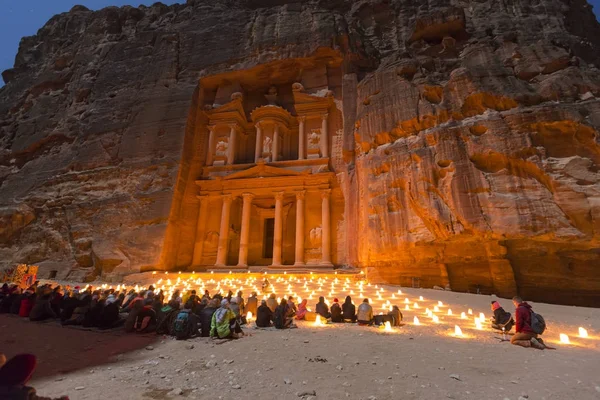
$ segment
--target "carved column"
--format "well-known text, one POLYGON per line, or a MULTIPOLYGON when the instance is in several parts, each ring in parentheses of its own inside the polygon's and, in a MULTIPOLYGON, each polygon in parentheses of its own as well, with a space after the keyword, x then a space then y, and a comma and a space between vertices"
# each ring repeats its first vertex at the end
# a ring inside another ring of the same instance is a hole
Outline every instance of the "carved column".
POLYGON ((298 154, 298 160, 302 160, 306 158, 305 149, 306 138, 305 131, 305 125, 306 117, 304 116, 300 116, 297 118, 299 125, 299 132, 298 139, 299 143, 298 154))
POLYGON ((328 153, 328 114, 323 114, 322 117, 322 121, 321 136, 320 140, 322 157, 325 158, 329 156, 328 153))
POLYGON ((305 191, 304 190, 296 192, 296 221, 295 244, 295 266, 305 266, 304 257, 304 221, 305 223, 304 216, 304 205, 305 191))
POLYGON ((272 266, 280 266, 282 263, 282 253, 283 221, 283 204, 284 192, 283 191, 279 192, 275 192, 275 210, 274 233, 273 251, 273 255, 272 266))
POLYGON ((232 194, 227 194, 222 196, 223 201, 222 208, 220 229, 217 254, 217 258, 215 266, 222 267, 226 265, 228 249, 228 242, 230 214, 231 205, 232 201, 232 194))
POLYGON ((209 131, 209 137, 208 150, 206 158, 206 164, 207 166, 211 166, 213 162, 213 155, 215 147, 215 138, 216 132, 215 134, 216 127, 214 126, 210 126, 208 127, 209 131))
POLYGON ((234 164, 237 138, 237 125, 235 124, 231 124, 230 126, 229 145, 227 159, 227 164, 232 165, 230 164, 234 164))
POLYGON ((250 224, 251 204, 255 194, 247 193, 242 194, 243 199, 242 218, 241 224, 240 243, 238 265, 238 267, 247 267, 248 250, 249 236, 250 224))
POLYGON ((273 139, 272 156, 272 161, 278 161, 279 153, 280 140, 279 137, 279 125, 276 123, 274 127, 273 139))
POLYGON ((330 195, 331 189, 326 189, 321 191, 322 203, 322 258, 321 265, 331 266, 331 245, 330 240, 331 236, 330 229, 330 195))
POLYGON ((207 213, 209 202, 209 196, 203 195, 198 197, 200 200, 200 206, 198 218, 196 236, 194 248, 192 266, 201 265, 203 252, 204 239, 206 232, 206 227, 207 213))
POLYGON ((260 123, 256 123, 256 136, 255 157, 255 163, 259 163, 258 162, 261 157, 262 151, 262 127, 260 123))

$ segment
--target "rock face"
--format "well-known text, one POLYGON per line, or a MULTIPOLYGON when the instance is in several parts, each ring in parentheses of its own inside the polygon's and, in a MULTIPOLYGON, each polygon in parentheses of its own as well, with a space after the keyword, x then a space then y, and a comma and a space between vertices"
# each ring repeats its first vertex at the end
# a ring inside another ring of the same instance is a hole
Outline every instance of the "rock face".
POLYGON ((23 38, 14 68, 2 74, 7 84, 0 91, 0 268, 17 262, 38 263, 42 276, 56 269, 59 277, 107 279, 142 270, 186 268, 191 260, 179 256, 181 238, 194 233, 197 215, 194 181, 199 176, 206 145, 200 128, 207 90, 202 85, 214 76, 251 70, 263 81, 303 69, 329 56, 343 60, 336 99, 342 104, 343 126, 336 143, 343 156, 333 161, 345 204, 343 232, 337 232, 347 245, 346 263, 365 268, 370 280, 428 287, 450 285, 454 290, 511 295, 517 293, 534 300, 591 305, 600 301, 600 69, 600 27, 585 0, 496 1, 404 0, 372 1, 210 1, 188 0, 186 5, 108 8, 93 13, 80 5, 51 19, 35 36, 23 38))

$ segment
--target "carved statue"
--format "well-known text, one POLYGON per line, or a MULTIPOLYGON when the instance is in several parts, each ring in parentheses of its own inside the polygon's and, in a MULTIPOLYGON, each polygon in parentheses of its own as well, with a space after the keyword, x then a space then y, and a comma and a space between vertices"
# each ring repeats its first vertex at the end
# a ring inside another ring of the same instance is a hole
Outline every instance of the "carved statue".
POLYGON ((308 137, 308 148, 311 149, 318 149, 320 146, 320 142, 321 134, 320 129, 312 129, 311 133, 308 137))
POLYGON ((293 92, 303 92, 304 90, 304 88, 302 84, 298 82, 292 84, 292 88, 293 92))
POLYGON ((217 143, 215 153, 217 157, 227 157, 228 143, 225 141, 222 140, 217 143))
POLYGON ((263 154, 270 154, 271 152, 272 139, 270 137, 266 136, 263 141, 263 154))
POLYGON ((276 100, 277 100, 278 92, 276 87, 275 86, 271 86, 269 89, 267 94, 265 94, 265 97, 270 105, 277 105, 276 100))
POLYGON ((311 246, 314 248, 320 248, 322 243, 322 228, 318 226, 310 230, 309 238, 311 246))

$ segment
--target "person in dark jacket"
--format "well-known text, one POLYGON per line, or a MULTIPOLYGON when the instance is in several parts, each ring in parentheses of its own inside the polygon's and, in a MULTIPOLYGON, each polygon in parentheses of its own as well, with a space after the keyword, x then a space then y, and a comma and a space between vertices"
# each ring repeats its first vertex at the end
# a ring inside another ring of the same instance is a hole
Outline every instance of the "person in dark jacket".
POLYGON ((51 293, 46 291, 37 297, 36 301, 29 315, 30 321, 42 321, 48 319, 53 319, 57 318, 57 316, 52 308, 51 303, 51 293))
POLYGON ((345 322, 356 322, 356 309, 354 304, 353 304, 350 296, 346 296, 345 301, 342 306, 342 316, 345 322))
POLYGON ((392 310, 388 312, 388 316, 392 317, 391 325, 394 326, 401 326, 401 323, 403 319, 403 315, 397 305, 392 306, 392 310))
POLYGON ((319 301, 316 305, 315 311, 318 314, 323 318, 327 319, 328 321, 331 317, 331 313, 329 312, 329 308, 325 302, 323 296, 319 296, 319 301))
POLYGON ((98 319, 98 327, 102 329, 109 329, 117 327, 124 324, 125 320, 120 318, 120 301, 112 294, 106 298, 104 307, 103 308, 98 319))
POLYGON ((270 327, 273 314, 271 310, 267 305, 266 300, 262 300, 260 305, 257 310, 256 323, 257 327, 270 327))
POLYGON ((70 319, 75 309, 80 305, 80 301, 74 292, 72 295, 66 294, 61 301, 61 310, 60 314, 61 323, 70 319))
POLYGON ((60 314, 60 306, 62 302, 63 297, 64 297, 62 289, 63 288, 59 285, 53 289, 50 301, 51 306, 53 311, 54 311, 55 315, 59 316, 60 314))
POLYGON ((17 294, 13 300, 10 307, 10 314, 14 314, 18 315, 19 313, 21 301, 25 298, 25 294, 21 291, 23 290, 19 288, 14 292, 17 294))
POLYGON ((209 301, 207 306, 201 311, 199 317, 200 317, 201 337, 210 337, 210 330, 212 318, 215 311, 219 308, 219 304, 218 300, 213 299, 209 301))
POLYGON ((295 313, 292 309, 287 302, 285 298, 282 298, 280 305, 276 309, 275 313, 273 315, 273 319, 274 325, 276 329, 286 329, 291 327, 293 322, 293 317, 295 313))
POLYGON ((92 298, 88 293, 84 293, 77 306, 73 312, 70 318, 62 322, 63 325, 82 325, 85 320, 85 316, 91 307, 92 298))
POLYGON ((275 293, 271 293, 269 297, 266 301, 266 305, 270 308, 271 312, 274 312, 278 305, 275 293))
POLYGON ((514 325, 514 321, 510 313, 506 312, 497 301, 491 301, 491 308, 494 314, 491 318, 491 326, 493 329, 502 330, 504 329, 505 332, 509 332, 514 325))
POLYGON ((342 309, 337 298, 334 298, 334 302, 331 307, 331 318, 332 322, 337 323, 343 323, 344 321, 342 314, 342 309))
POLYGON ((516 332, 510 340, 511 344, 527 348, 532 347, 543 350, 545 349, 545 345, 537 340, 537 334, 531 329, 531 318, 532 308, 528 303, 524 302, 522 298, 516 295, 513 300, 516 310, 515 314, 516 318, 516 322, 515 326, 516 332))
POLYGON ((9 294, 3 298, 1 302, 0 303, 0 313, 10 313, 11 311, 12 306, 21 295, 21 291, 20 288, 16 287, 11 288, 9 294))

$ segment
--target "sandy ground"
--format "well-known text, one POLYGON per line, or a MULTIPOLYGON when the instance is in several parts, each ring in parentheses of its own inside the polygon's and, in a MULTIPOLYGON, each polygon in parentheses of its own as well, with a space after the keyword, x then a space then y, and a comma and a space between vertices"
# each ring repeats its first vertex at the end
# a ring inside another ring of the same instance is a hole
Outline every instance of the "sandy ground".
MULTIPOLYGON (((472 320, 461 320, 459 314, 471 307, 475 315, 482 311, 488 316, 491 297, 421 289, 403 289, 396 303, 403 306, 404 296, 419 302, 419 310, 403 311, 406 325, 391 332, 348 324, 336 324, 319 327, 307 322, 300 323, 299 328, 285 331, 246 329, 251 336, 233 341, 217 342, 205 338, 177 341, 162 337, 89 332, 29 322, 8 316, 0 316, 0 351, 10 354, 30 350, 40 357, 40 367, 32 383, 43 396, 69 395, 71 399, 96 399, 118 395, 124 399, 151 399, 174 398, 201 399, 309 399, 314 391, 316 399, 516 399, 600 399, 600 309, 561 306, 533 303, 534 309, 546 318, 549 327, 543 338, 558 349, 542 351, 517 347, 496 339, 499 335, 486 329, 482 331, 475 330, 472 320), (423 314, 425 307, 433 308, 439 300, 445 303, 440 312, 441 324, 435 324, 423 314), (589 330, 590 337, 586 339, 576 337, 579 325, 589 330), (559 332, 569 334, 571 345, 558 343, 559 332), (456 324, 460 325, 466 337, 460 338, 452 336, 456 324), (423 324, 415 327, 412 322, 416 314, 423 324), (454 316, 447 316, 447 307, 452 308, 454 316)), ((511 301, 501 299, 502 306, 512 312, 511 301)), ((396 292, 397 288, 384 286, 388 294, 396 292)))

